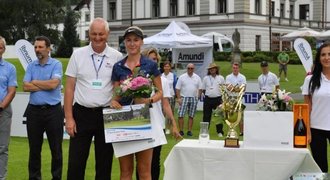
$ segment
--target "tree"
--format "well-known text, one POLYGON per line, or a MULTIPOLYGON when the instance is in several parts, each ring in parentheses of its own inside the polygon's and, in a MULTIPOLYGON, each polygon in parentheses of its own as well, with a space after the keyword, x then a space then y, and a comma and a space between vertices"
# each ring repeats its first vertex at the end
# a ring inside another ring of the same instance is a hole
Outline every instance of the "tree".
POLYGON ((78 14, 74 11, 68 6, 66 13, 64 24, 63 36, 62 36, 60 45, 59 46, 57 52, 57 56, 60 57, 70 57, 72 53, 73 49, 73 47, 78 47, 80 46, 80 42, 79 37, 76 30, 76 25, 78 22, 78 18, 79 18, 78 14))
POLYGON ((48 36, 53 44, 57 44, 59 41, 59 33, 57 29, 59 23, 61 23, 63 19, 63 7, 65 0, 55 0, 57 1, 49 0, 0 0, 0 35, 4 36, 9 44, 14 44, 17 40, 22 39, 26 39, 32 41, 36 35, 43 35, 48 36))

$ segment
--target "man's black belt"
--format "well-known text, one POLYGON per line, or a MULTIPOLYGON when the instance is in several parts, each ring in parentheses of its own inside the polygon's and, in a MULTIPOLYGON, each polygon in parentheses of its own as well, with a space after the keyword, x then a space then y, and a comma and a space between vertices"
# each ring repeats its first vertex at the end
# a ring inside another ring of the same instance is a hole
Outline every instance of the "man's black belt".
POLYGON ((91 108, 83 106, 77 103, 75 103, 74 106, 81 109, 85 110, 94 111, 102 111, 104 107, 93 107, 91 108))
POLYGON ((61 105, 60 101, 59 103, 54 105, 46 104, 42 105, 38 105, 28 104, 31 106, 35 108, 42 109, 47 109, 55 107, 61 105))
POLYGON ((215 97, 204 96, 207 98, 212 99, 221 98, 221 96, 215 97))

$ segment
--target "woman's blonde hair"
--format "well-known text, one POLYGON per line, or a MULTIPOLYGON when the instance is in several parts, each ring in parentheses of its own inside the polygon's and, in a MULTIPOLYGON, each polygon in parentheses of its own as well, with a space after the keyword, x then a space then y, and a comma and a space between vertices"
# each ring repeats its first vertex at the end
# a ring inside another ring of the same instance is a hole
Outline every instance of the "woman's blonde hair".
POLYGON ((143 50, 142 50, 141 54, 144 56, 148 57, 151 53, 155 53, 157 57, 157 61, 158 63, 161 59, 161 57, 158 52, 156 48, 147 48, 143 50))

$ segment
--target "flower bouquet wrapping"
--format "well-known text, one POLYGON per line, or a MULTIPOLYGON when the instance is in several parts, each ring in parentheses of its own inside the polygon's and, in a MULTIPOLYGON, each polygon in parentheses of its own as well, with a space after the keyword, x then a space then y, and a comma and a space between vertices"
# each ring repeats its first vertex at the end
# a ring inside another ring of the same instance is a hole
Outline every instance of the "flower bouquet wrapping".
POLYGON ((294 102, 294 100, 289 96, 290 92, 287 92, 284 90, 277 89, 279 90, 275 90, 272 94, 265 95, 267 94, 262 95, 257 105, 257 110, 262 111, 292 111, 294 102))
POLYGON ((122 97, 135 99, 133 98, 149 98, 153 90, 152 83, 152 78, 147 74, 143 73, 143 71, 139 71, 139 68, 135 68, 135 70, 133 74, 126 79, 121 82, 119 87, 115 90, 116 95, 122 97))

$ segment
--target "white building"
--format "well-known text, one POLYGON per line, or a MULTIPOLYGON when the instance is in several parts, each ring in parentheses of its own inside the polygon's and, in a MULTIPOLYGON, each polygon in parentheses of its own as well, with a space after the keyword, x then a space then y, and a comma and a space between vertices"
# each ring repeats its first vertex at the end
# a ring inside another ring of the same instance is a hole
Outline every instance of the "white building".
POLYGON ((85 7, 81 9, 81 19, 78 25, 78 30, 81 40, 86 40, 87 36, 89 21, 95 17, 103 17, 109 21, 111 32, 109 43, 112 47, 117 47, 122 38, 123 32, 126 28, 132 25, 136 25, 142 28, 147 36, 153 35, 159 32, 167 26, 172 20, 181 21, 187 24, 193 34, 200 35, 213 31, 230 36, 231 36, 237 27, 241 37, 240 46, 241 51, 253 51, 257 50, 268 51, 270 50, 277 51, 290 46, 290 42, 280 41, 279 37, 289 32, 305 26, 318 31, 324 30, 330 28, 330 12, 326 11, 330 8, 330 0, 90 0, 90 9, 85 7))

